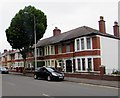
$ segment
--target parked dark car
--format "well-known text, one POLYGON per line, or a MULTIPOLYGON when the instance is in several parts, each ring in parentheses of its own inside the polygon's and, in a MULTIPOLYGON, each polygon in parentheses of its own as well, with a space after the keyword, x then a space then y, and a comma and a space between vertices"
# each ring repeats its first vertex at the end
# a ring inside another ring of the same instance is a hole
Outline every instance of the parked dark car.
POLYGON ((42 67, 38 68, 36 71, 35 69, 34 75, 34 79, 45 79, 49 81, 52 80, 64 80, 64 73, 60 72, 59 72, 53 68, 49 67, 42 67))
POLYGON ((8 69, 4 67, 0 67, 0 73, 3 74, 8 74, 9 73, 8 69))

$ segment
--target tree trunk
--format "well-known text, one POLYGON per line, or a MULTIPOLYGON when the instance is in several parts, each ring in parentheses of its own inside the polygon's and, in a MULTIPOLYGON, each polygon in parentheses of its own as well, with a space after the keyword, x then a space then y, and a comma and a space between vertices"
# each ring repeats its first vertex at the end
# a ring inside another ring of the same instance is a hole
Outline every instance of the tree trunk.
POLYGON ((24 61, 24 65, 23 72, 24 76, 26 73, 26 54, 27 50, 26 52, 25 48, 22 50, 19 49, 20 52, 24 61))
POLYGON ((23 73, 25 76, 26 72, 26 59, 24 59, 24 66, 23 73))

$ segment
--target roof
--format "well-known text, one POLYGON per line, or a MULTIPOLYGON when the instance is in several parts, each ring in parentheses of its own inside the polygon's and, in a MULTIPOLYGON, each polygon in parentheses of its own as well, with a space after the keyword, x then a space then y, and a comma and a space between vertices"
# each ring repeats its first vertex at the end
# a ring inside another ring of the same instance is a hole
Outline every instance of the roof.
POLYGON ((94 29, 86 26, 83 26, 78 28, 62 33, 59 35, 50 37, 45 39, 39 40, 36 46, 38 47, 43 46, 54 44, 61 42, 62 42, 72 39, 79 37, 91 35, 99 35, 108 37, 116 39, 119 39, 120 41, 120 38, 117 37, 113 35, 106 33, 102 33, 97 30, 94 29))

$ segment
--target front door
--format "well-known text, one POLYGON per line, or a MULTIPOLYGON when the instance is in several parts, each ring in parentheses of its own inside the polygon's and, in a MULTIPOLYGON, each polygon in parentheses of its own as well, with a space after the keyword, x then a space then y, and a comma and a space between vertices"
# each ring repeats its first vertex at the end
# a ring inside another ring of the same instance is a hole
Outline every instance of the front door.
POLYGON ((66 60, 66 72, 72 72, 72 61, 70 60, 66 60))

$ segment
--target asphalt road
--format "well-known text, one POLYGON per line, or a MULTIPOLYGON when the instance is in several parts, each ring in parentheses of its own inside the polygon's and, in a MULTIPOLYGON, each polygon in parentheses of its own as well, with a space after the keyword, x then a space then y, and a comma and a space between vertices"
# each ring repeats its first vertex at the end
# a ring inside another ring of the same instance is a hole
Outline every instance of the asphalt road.
POLYGON ((2 96, 45 96, 51 98, 55 98, 56 95, 57 96, 118 96, 118 88, 104 86, 100 86, 87 84, 81 83, 77 83, 65 81, 59 81, 61 82, 55 81, 49 81, 51 82, 44 80, 34 80, 33 77, 20 76, 9 74, 3 74, 2 77, 2 96), (53 95, 54 97, 52 97, 53 95))

